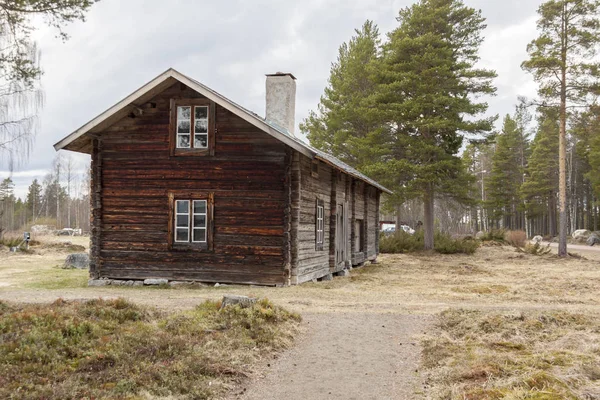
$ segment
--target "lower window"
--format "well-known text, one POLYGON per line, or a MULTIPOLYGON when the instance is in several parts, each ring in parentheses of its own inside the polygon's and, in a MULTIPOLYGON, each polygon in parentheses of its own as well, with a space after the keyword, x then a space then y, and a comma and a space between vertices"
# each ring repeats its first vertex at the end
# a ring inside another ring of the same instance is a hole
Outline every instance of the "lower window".
POLYGON ((207 225, 207 200, 176 200, 175 211, 175 242, 180 243, 206 243, 207 239, 206 231, 207 225))
POLYGON ((212 194, 202 194, 197 197, 183 198, 184 194, 170 193, 171 213, 169 228, 169 243, 172 248, 186 248, 207 249, 212 248, 212 211, 213 199, 212 194))

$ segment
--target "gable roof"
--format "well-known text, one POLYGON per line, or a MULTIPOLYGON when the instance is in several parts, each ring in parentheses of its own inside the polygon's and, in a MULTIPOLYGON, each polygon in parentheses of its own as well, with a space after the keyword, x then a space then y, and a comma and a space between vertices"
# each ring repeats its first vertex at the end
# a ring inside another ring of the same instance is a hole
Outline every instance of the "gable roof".
POLYGON ((178 81, 213 101, 244 120, 299 152, 310 158, 316 158, 328 164, 389 194, 393 192, 331 155, 320 150, 314 148, 293 135, 284 128, 273 122, 268 120, 232 101, 197 81, 175 70, 170 68, 110 108, 64 138, 54 145, 56 151, 63 149, 88 153, 85 149, 89 148, 90 134, 98 133, 110 125, 139 107, 148 101, 154 96, 178 81))

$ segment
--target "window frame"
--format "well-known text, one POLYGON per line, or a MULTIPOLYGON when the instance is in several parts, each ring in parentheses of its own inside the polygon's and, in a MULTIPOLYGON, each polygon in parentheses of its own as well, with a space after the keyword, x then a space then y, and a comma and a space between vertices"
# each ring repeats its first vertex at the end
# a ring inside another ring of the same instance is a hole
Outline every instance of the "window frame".
POLYGON ((169 212, 168 237, 168 244, 169 250, 214 251, 214 194, 206 192, 174 191, 168 192, 169 212), (176 220, 178 215, 188 215, 188 223, 187 227, 188 233, 188 241, 176 241, 176 234, 178 229, 176 220), (194 215, 205 215, 205 228, 196 228, 194 224, 194 215), (194 213, 194 201, 204 201, 206 205, 205 209, 205 213, 194 213), (194 241, 194 229, 205 229, 205 241, 194 241), (182 213, 177 211, 177 201, 188 201, 188 214, 182 213))
POLYGON ((320 251, 324 250, 325 228, 325 206, 324 201, 320 199, 316 199, 315 212, 315 250, 320 251))
POLYGON ((170 156, 214 156, 215 140, 216 133, 215 124, 216 104, 208 99, 204 98, 190 98, 186 99, 171 99, 170 104, 169 144, 170 152, 170 156), (197 107, 207 107, 207 112, 206 116, 207 122, 207 133, 198 133, 198 135, 207 135, 207 147, 194 148, 194 143, 196 134, 195 129, 195 112, 197 107), (190 140, 190 147, 178 147, 178 138, 182 135, 178 133, 179 116, 178 111, 179 107, 190 107, 190 128, 189 132, 190 140))

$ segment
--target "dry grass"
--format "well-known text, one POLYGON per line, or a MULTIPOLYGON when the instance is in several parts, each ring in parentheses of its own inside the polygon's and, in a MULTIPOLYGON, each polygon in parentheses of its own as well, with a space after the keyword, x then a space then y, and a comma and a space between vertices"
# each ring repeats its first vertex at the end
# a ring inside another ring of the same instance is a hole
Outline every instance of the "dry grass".
POLYGON ((522 248, 527 244, 528 240, 526 232, 521 230, 515 230, 513 231, 507 231, 505 234, 504 239, 506 243, 514 247, 522 248))
POLYGON ((50 305, 18 305, 0 302, 0 398, 23 399, 78 399, 82 398, 135 399, 143 396, 184 399, 207 399, 223 393, 234 383, 249 374, 256 361, 290 345, 297 332, 299 316, 288 312, 264 299, 251 308, 227 307, 219 312, 219 302, 204 302, 191 311, 169 314, 133 304, 122 299, 79 302, 57 301, 50 305))
POLYGON ((600 321, 597 314, 572 313, 563 311, 500 313, 456 309, 443 312, 440 316, 436 331, 423 338, 423 363, 428 372, 428 396, 433 399, 525 399, 548 400, 571 399, 600 399, 600 321))

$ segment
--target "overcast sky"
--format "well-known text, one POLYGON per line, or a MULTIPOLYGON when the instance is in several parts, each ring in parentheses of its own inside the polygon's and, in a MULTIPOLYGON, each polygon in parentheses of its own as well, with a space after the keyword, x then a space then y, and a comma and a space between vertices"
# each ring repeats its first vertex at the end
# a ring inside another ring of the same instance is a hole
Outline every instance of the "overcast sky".
MULTIPOLYGON (((52 145, 170 67, 186 74, 259 114, 264 116, 265 74, 280 71, 291 72, 297 77, 296 123, 300 122, 317 105, 327 81, 331 63, 336 59, 338 47, 350 38, 366 19, 375 20, 383 34, 395 28, 399 9, 410 4, 412 0, 305 0, 301 2, 270 0, 239 1, 157 0, 102 0, 92 8, 85 23, 74 23, 66 29, 72 38, 66 42, 57 39, 55 31, 42 26, 35 35, 42 53, 43 80, 46 102, 34 150, 28 161, 11 172, 18 196, 23 196, 33 178, 42 179, 55 156, 52 145)), ((534 96, 535 86, 530 77, 519 68, 526 55, 525 47, 535 36, 536 10, 542 0, 465 0, 466 4, 481 10, 488 23, 481 55, 483 66, 498 71, 498 96, 489 99, 490 115, 512 113, 519 95, 534 96)), ((86 156, 77 156, 81 170, 90 161, 86 156)), ((10 175, 5 165, 0 165, 0 180, 10 175)))

